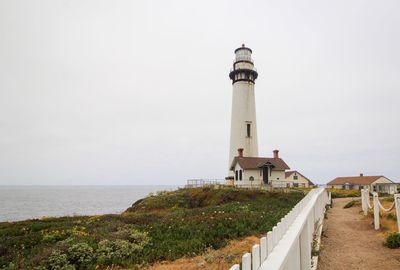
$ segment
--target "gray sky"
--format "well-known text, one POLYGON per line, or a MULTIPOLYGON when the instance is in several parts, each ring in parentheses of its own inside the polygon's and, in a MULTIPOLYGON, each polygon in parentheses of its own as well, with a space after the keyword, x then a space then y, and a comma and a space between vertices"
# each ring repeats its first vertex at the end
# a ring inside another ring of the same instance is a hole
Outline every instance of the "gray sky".
POLYGON ((323 183, 336 176, 355 175, 361 172, 368 175, 382 174, 400 183, 400 28, 400 1, 231 1, 70 1, 30 1, 0 0, 0 184, 183 184, 187 178, 224 178, 227 172, 232 85, 228 77, 234 55, 232 50, 244 43, 253 49, 253 57, 260 76, 256 83, 256 98, 260 156, 270 156, 273 149, 280 149, 282 157, 292 169, 297 169, 316 182, 323 183))

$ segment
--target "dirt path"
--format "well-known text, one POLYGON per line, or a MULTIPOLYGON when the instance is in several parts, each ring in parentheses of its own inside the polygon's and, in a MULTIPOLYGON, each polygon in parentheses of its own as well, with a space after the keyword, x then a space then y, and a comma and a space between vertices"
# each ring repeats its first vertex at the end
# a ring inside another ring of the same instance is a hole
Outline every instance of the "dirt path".
POLYGON ((328 218, 324 222, 324 235, 322 238, 321 249, 318 266, 318 270, 332 270, 355 269, 370 269, 389 270, 400 269, 400 249, 390 249, 383 246, 383 242, 384 238, 382 232, 373 230, 373 220, 364 216, 361 212, 361 207, 357 206, 343 210, 343 206, 352 199, 346 198, 344 199, 335 199, 333 203, 333 208, 328 211, 328 218))

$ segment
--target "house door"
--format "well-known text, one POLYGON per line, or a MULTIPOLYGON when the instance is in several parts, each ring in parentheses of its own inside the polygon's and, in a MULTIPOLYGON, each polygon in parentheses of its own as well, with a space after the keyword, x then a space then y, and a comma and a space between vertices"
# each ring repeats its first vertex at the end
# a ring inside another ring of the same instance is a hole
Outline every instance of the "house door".
POLYGON ((266 184, 268 184, 269 178, 268 167, 264 166, 266 167, 263 167, 263 182, 266 184))

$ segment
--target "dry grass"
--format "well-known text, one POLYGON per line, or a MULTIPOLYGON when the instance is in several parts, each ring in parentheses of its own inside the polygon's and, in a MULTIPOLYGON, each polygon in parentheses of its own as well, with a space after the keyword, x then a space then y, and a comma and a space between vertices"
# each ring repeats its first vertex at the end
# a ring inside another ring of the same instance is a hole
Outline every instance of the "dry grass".
MULTIPOLYGON (((382 236, 385 236, 391 233, 396 232, 398 231, 397 220, 395 209, 391 210, 390 212, 386 212, 380 209, 380 227, 382 234, 382 236)), ((380 200, 381 203, 384 208, 389 208, 392 204, 392 202, 384 200, 380 200)), ((372 219, 372 223, 374 217, 373 208, 368 210, 368 216, 372 219)), ((373 205, 372 199, 371 201, 371 205, 373 205)))
MULTIPOLYGON (((380 211, 380 220, 381 228, 385 233, 396 232, 398 231, 397 220, 395 209, 394 209, 389 212, 385 212, 381 210, 380 211)), ((386 201, 381 199, 381 203, 383 207, 388 208, 394 203, 392 202, 386 201)))
POLYGON ((168 261, 157 263, 144 269, 148 270, 173 270, 177 269, 192 270, 202 269, 209 270, 225 270, 230 268, 234 264, 239 263, 241 258, 243 254, 250 251, 253 245, 259 243, 259 237, 254 236, 250 236, 245 238, 241 240, 236 240, 230 241, 228 245, 223 248, 217 250, 209 249, 203 254, 199 256, 189 258, 185 257, 174 261, 168 261))

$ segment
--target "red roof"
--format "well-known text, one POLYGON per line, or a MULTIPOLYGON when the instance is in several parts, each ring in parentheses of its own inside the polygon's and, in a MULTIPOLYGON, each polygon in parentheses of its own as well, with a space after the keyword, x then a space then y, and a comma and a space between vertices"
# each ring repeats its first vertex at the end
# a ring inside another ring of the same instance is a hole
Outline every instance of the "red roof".
MULTIPOLYGON (((371 184, 375 181, 384 176, 357 176, 353 177, 338 177, 334 179, 327 183, 327 185, 341 185, 345 184, 360 185, 366 185, 371 184)), ((388 179, 388 180, 392 182, 392 181, 388 179)))
POLYGON ((242 157, 236 156, 233 161, 231 165, 231 170, 233 170, 237 162, 243 170, 244 169, 257 169, 269 165, 278 170, 285 170, 290 169, 288 165, 280 158, 276 158, 254 157, 242 157))

